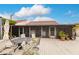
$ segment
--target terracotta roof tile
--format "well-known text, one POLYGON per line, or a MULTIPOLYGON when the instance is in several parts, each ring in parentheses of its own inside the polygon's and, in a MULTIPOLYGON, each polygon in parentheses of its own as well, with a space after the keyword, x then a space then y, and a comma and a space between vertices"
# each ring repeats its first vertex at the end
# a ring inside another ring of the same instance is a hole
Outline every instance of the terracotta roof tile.
POLYGON ((17 20, 16 23, 27 21, 25 20, 17 20))
POLYGON ((32 22, 31 22, 28 24, 25 25, 55 25, 59 24, 55 21, 34 21, 32 22))
MULTIPOLYGON (((27 25, 30 26, 34 26, 45 25, 57 25, 59 24, 55 21, 30 21, 29 23, 27 22, 25 23, 26 27, 27 25)), ((18 21, 23 24, 22 22, 26 22, 24 21, 18 21)))

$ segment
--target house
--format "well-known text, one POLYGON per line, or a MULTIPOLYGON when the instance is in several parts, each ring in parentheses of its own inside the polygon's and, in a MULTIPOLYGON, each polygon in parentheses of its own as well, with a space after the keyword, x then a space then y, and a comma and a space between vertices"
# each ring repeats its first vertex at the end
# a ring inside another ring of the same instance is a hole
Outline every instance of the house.
POLYGON ((73 32, 72 29, 74 25, 72 24, 60 24, 53 20, 43 20, 45 19, 41 20, 43 19, 37 21, 37 20, 30 21, 22 20, 15 21, 18 22, 13 26, 12 27, 12 35, 17 37, 21 35, 23 32, 26 36, 27 37, 31 37, 31 34, 34 33, 35 33, 36 37, 41 37, 45 38, 52 37, 58 38, 58 33, 61 31, 63 31, 67 33, 68 33, 71 37, 73 32))

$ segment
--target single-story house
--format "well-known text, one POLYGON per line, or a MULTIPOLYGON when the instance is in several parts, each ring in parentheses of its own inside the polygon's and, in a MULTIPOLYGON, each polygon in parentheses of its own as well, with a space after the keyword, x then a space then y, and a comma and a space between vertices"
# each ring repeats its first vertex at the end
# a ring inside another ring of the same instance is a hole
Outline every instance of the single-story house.
POLYGON ((74 25, 72 24, 60 24, 53 20, 48 20, 44 21, 46 20, 34 21, 29 21, 23 20, 19 20, 15 22, 17 23, 16 24, 12 26, 12 35, 17 37, 21 35, 23 32, 26 36, 27 37, 31 37, 31 34, 34 33, 35 33, 36 37, 44 37, 42 38, 46 37, 44 38, 53 37, 58 38, 58 33, 61 31, 63 31, 67 33, 68 33, 71 37, 73 32, 72 29, 74 25))

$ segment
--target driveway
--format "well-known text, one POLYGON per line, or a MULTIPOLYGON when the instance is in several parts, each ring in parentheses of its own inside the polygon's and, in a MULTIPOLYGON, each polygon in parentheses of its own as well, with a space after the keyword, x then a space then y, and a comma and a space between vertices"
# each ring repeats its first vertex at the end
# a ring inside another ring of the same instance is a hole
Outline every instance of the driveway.
POLYGON ((45 38, 41 38, 40 44, 39 47, 39 54, 42 55, 72 55, 79 54, 79 40, 75 40, 65 41, 61 41, 57 39, 53 39, 45 38))

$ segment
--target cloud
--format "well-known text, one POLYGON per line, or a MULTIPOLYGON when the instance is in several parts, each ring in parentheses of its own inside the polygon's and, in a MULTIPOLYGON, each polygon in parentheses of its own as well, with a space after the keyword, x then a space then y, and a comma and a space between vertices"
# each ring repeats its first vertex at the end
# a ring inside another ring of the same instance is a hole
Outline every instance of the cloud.
POLYGON ((46 8, 42 5, 35 5, 31 8, 30 12, 33 14, 39 15, 44 14, 48 14, 50 12, 50 8, 46 8))
POLYGON ((29 10, 31 9, 27 7, 28 8, 22 7, 19 11, 15 13, 15 16, 21 17, 26 16, 30 16, 29 10))
POLYGON ((42 5, 34 5, 31 7, 22 7, 19 11, 15 13, 15 16, 20 17, 28 16, 37 15, 42 15, 50 13, 50 8, 47 8, 42 5))
POLYGON ((49 17, 37 17, 32 21, 55 21, 53 18, 49 17))
POLYGON ((65 14, 66 16, 73 17, 79 17, 79 13, 74 12, 76 11, 68 10, 65 14))
POLYGON ((7 19, 10 19, 10 14, 8 13, 0 13, 0 16, 7 19))
POLYGON ((73 13, 73 11, 72 10, 68 10, 65 14, 66 15, 72 15, 73 13))

